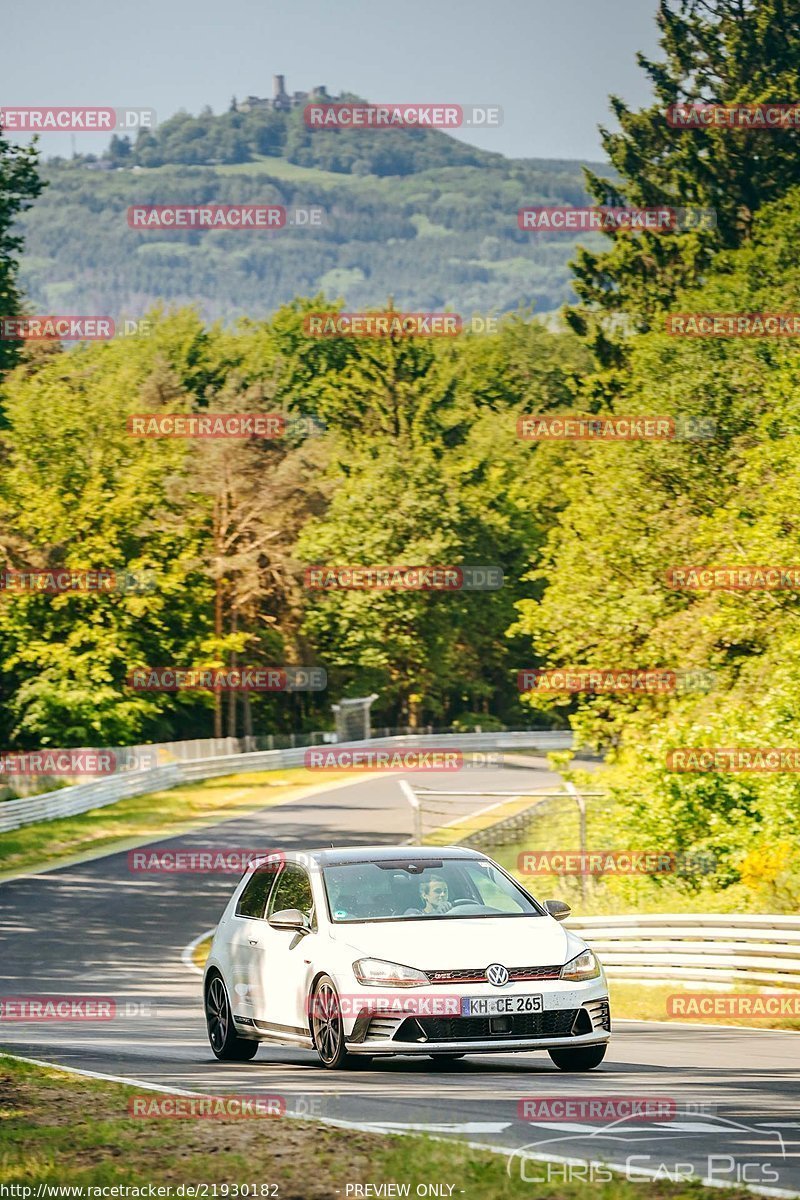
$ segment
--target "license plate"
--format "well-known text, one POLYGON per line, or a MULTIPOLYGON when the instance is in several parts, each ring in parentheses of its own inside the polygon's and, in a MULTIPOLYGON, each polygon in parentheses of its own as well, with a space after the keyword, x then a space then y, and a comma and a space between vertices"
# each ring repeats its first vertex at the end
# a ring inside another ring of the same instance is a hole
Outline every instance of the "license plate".
POLYGON ((543 1011, 543 994, 536 995, 514 995, 491 997, 474 997, 462 998, 461 1005, 461 1016, 494 1016, 511 1015, 523 1013, 538 1013, 543 1011))

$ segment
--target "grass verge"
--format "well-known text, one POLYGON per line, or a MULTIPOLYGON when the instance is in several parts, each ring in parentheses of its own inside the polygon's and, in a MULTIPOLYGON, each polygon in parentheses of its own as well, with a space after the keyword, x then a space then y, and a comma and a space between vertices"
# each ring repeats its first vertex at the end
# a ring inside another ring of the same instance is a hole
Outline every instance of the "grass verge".
MULTIPOLYGON (((0 1185, 33 1188, 40 1184, 80 1187, 125 1185, 147 1189, 148 1184, 169 1186, 174 1198, 180 1185, 228 1185, 231 1190, 204 1194, 236 1196, 233 1185, 251 1184, 250 1196, 275 1195, 281 1200, 341 1200, 357 1184, 409 1184, 412 1196, 419 1184, 451 1184, 452 1194, 470 1200, 507 1200, 533 1197, 544 1200, 642 1200, 642 1184, 614 1178, 608 1183, 550 1183, 533 1186, 516 1172, 507 1174, 505 1156, 478 1151, 457 1142, 439 1142, 419 1136, 388 1138, 356 1130, 341 1130, 305 1120, 228 1118, 164 1120, 128 1116, 128 1103, 137 1095, 163 1101, 161 1095, 0 1057, 0 1185), (261 1190, 265 1184, 277 1185, 275 1190, 261 1190)), ((696 1185, 646 1182, 648 1200, 699 1200, 719 1193, 696 1185)), ((727 1192, 731 1200, 743 1200, 748 1193, 738 1187, 727 1192)), ((526 1170, 541 1173, 542 1165, 528 1163, 526 1170)), ((403 1194, 388 1188, 382 1194, 403 1194)))
POLYGON ((537 802, 536 794, 532 791, 529 795, 496 803, 490 804, 474 813, 464 815, 425 834, 422 840, 425 845, 438 846, 461 845, 466 838, 473 836, 494 825, 529 809, 537 802))
POLYGON ((204 968, 212 943, 212 936, 199 942, 194 948, 192 955, 192 959, 195 965, 201 969, 204 968))
MULTIPOLYGON (((692 993, 709 994, 708 986, 699 981, 685 987, 674 984, 644 985, 611 980, 609 984, 613 1018, 649 1021, 668 1021, 672 1024, 688 1023, 726 1026, 731 1025, 750 1028, 800 1031, 800 1018, 778 1017, 755 1018, 721 1016, 717 1018, 699 1015, 689 1015, 678 1017, 669 1017, 667 1009, 667 997, 672 996, 688 996, 692 993)), ((751 995, 763 993, 775 994, 775 989, 755 987, 736 987, 713 993, 723 998, 742 994, 751 995)))

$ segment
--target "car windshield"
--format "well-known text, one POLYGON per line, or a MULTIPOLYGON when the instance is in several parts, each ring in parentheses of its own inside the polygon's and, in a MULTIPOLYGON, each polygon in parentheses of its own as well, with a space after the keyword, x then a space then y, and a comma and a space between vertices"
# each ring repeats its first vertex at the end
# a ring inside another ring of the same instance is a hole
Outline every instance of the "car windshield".
POLYGON ((478 859, 422 860, 399 859, 391 861, 361 862, 324 866, 323 875, 332 921, 336 922, 470 917, 540 916, 541 911, 522 889, 490 863, 478 859))

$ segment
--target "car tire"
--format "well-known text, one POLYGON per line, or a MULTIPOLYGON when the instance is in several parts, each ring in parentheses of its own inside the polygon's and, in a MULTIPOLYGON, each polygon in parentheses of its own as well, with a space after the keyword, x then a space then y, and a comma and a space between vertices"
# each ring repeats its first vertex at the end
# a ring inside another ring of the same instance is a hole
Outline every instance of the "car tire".
POLYGON ((216 972, 209 977, 205 991, 205 1011, 208 1037, 212 1051, 217 1059, 223 1061, 248 1061, 255 1057, 259 1044, 256 1040, 240 1038, 236 1033, 227 992, 221 975, 216 972))
POLYGON ((335 984, 329 976, 323 974, 317 982, 312 995, 310 1013, 310 1024, 314 1046, 321 1063, 327 1069, 346 1069, 354 1066, 354 1059, 358 1057, 349 1055, 346 1050, 343 1024, 339 999, 335 984))
POLYGON ((607 1048, 606 1044, 597 1045, 578 1048, 566 1048, 550 1049, 549 1054, 556 1067, 563 1071, 570 1072, 584 1072, 595 1068, 603 1061, 607 1048))

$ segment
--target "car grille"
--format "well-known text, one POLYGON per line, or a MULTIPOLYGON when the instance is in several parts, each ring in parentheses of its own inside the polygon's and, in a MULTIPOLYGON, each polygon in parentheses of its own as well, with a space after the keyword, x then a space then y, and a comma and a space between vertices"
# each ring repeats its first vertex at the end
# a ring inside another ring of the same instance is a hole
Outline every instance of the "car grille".
POLYGON ((507 1031, 500 1033, 492 1032, 492 1025, 498 1022, 498 1018, 478 1017, 430 1018, 424 1017, 408 1019, 400 1026, 394 1041, 421 1042, 420 1029, 426 1040, 439 1042, 450 1041, 560 1037, 569 1037, 580 1009, 556 1009, 534 1014, 515 1014, 501 1019, 509 1025, 507 1031))
MULTIPOLYGON (((486 983, 486 968, 480 968, 445 970, 425 970, 426 974, 431 983, 437 984, 450 983, 486 983)), ((562 968, 561 964, 550 966, 509 968, 509 982, 517 982, 552 979, 559 979, 562 968)))

